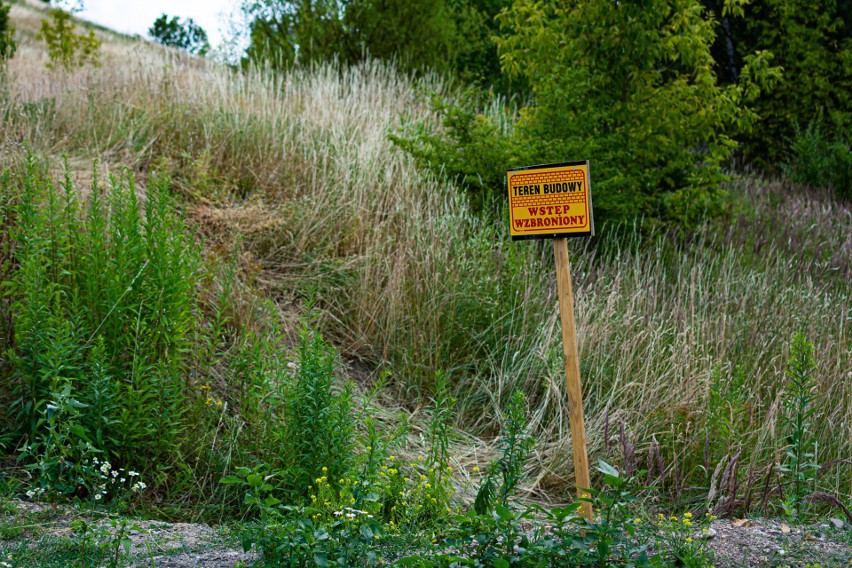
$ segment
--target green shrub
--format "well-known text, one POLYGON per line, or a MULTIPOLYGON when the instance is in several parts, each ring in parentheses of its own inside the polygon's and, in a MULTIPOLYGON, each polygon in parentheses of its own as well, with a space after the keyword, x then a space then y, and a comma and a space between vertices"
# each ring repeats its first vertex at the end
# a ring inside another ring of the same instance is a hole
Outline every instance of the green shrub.
POLYGON ((189 352, 197 304, 197 286, 200 276, 200 250, 170 198, 168 179, 152 176, 144 205, 140 203, 132 176, 114 177, 105 193, 96 181, 85 206, 68 175, 60 192, 31 155, 21 179, 5 176, 2 192, 15 195, 11 256, 16 268, 4 282, 12 303, 10 308, 15 347, 7 353, 12 368, 3 369, 4 398, 9 398, 14 425, 7 435, 26 442, 26 454, 30 463, 46 463, 53 469, 49 476, 62 494, 77 491, 73 479, 63 475, 64 469, 74 468, 85 458, 96 455, 139 470, 155 467, 167 470, 180 459, 195 397, 188 388, 189 352))
POLYGON ((52 9, 50 14, 52 22, 42 20, 40 32, 35 36, 47 43, 49 59, 47 68, 53 68, 59 65, 68 70, 89 64, 97 66, 99 62, 101 41, 96 38, 93 29, 86 35, 75 33, 76 26, 70 14, 60 9, 52 9))
POLYGON ((852 199, 852 139, 838 135, 832 138, 826 131, 820 118, 810 122, 805 130, 797 129, 795 135, 790 144, 790 156, 783 169, 793 181, 812 186, 832 189, 840 199, 852 199))
POLYGON ((745 137, 743 146, 748 156, 773 171, 784 160, 787 140, 794 136, 798 125, 808 124, 818 116, 824 116, 828 138, 842 137, 852 125, 852 74, 849 70, 852 59, 851 19, 848 2, 833 0, 763 0, 759 2, 738 2, 742 18, 731 19, 730 36, 739 59, 744 54, 764 50, 773 53, 773 63, 783 68, 783 76, 774 88, 765 90, 750 104, 760 118, 753 131, 745 137))
POLYGON ((436 131, 423 123, 410 124, 404 131, 389 136, 393 143, 413 156, 420 166, 432 171, 437 176, 444 176, 454 181, 467 195, 472 208, 476 211, 499 211, 501 200, 505 199, 504 188, 506 169, 518 161, 517 152, 509 131, 481 111, 485 103, 485 94, 473 88, 467 90, 458 102, 449 101, 436 95, 432 97, 432 107, 441 119, 442 131, 436 131))

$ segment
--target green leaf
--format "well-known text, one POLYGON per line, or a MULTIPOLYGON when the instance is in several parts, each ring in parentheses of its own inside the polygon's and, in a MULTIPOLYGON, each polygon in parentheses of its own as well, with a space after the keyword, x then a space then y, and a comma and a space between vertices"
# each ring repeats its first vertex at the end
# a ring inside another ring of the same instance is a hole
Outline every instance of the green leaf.
POLYGON ((616 478, 620 477, 618 470, 603 460, 599 460, 598 470, 606 475, 608 475, 616 478))
POLYGON ((507 521, 513 520, 515 517, 513 513, 506 507, 499 504, 495 506, 495 512, 502 520, 507 521))

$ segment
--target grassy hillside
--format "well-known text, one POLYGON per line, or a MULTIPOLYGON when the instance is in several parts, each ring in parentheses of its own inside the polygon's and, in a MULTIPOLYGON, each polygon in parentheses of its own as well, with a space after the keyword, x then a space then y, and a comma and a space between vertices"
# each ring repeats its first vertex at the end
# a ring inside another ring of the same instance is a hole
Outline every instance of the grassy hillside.
MULTIPOLYGON (((173 371, 193 409, 183 416, 165 468, 143 460, 162 497, 205 504, 202 515, 219 516, 239 499, 218 486, 218 480, 238 467, 271 461, 284 441, 286 404, 277 408, 274 395, 288 382, 306 297, 318 309, 314 325, 340 351, 337 374, 357 378, 355 408, 385 370, 388 374, 374 402, 378 431, 387 435, 398 427, 397 411, 412 421, 397 451, 412 458, 431 443, 420 435, 434 423, 431 398, 456 398, 449 439, 458 489, 476 484, 473 466, 486 467, 515 389, 522 391, 535 448, 524 467, 523 490, 541 500, 565 500, 572 494, 572 461, 551 245, 547 243, 511 243, 504 222, 474 215, 454 184, 423 172, 387 136, 413 124, 439 125, 426 95, 455 92, 437 76, 412 80, 377 62, 346 69, 330 65, 278 74, 262 69, 240 72, 100 30, 103 66, 70 71, 45 69, 46 51, 33 35, 42 13, 31 3, 11 9, 20 47, 8 66, 2 101, 2 161, 11 172, 4 185, 4 281, 17 279, 16 251, 21 251, 18 205, 29 187, 37 207, 50 203, 50 184, 26 169, 27 147, 57 181, 63 179, 62 156, 66 156, 72 199, 83 212, 95 180, 127 168, 143 201, 159 175, 168 178, 192 233, 202 245, 180 346, 173 371), (225 409, 208 408, 211 397, 225 409)), ((738 176, 727 187, 734 200, 729 216, 688 234, 602 226, 596 239, 571 242, 581 367, 590 455, 628 471, 651 470, 643 480, 661 487, 662 507, 717 507, 728 513, 759 507, 779 511, 783 476, 774 466, 787 462, 790 398, 785 371, 794 334, 799 331, 813 343, 812 464, 852 457, 852 304, 852 212, 848 204, 787 182, 738 176)), ((6 354, 0 369, 0 399, 11 403, 20 384, 21 330, 12 325, 24 288, 16 284, 2 305, 6 354)), ((852 466, 828 466, 811 484, 849 504, 852 497, 852 466)), ((12 456, 23 440, 6 436, 4 452, 12 456)), ((119 281, 113 309, 126 301, 119 281)))

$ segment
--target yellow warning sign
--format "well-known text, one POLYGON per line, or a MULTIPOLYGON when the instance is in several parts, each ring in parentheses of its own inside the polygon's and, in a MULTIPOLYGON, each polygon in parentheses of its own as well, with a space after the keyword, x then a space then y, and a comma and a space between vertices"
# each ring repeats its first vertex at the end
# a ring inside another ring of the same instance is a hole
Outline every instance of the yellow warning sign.
POLYGON ((588 161, 538 165, 512 169, 507 171, 510 212, 511 234, 513 240, 569 237, 594 235, 594 230, 588 161))

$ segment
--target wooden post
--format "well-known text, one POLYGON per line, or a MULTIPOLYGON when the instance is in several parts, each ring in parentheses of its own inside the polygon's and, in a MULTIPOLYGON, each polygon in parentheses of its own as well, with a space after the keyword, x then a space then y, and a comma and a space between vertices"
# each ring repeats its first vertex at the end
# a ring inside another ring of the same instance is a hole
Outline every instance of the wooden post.
MULTIPOLYGON (((589 496, 581 488, 591 488, 582 403, 582 393, 579 368, 579 362, 574 311, 574 303, 567 241, 566 237, 553 239, 557 277, 557 283, 565 363, 570 425, 571 429, 575 474, 578 497, 589 496)), ((592 520, 592 510, 591 503, 583 503, 580 510, 582 515, 588 519, 592 520)))

